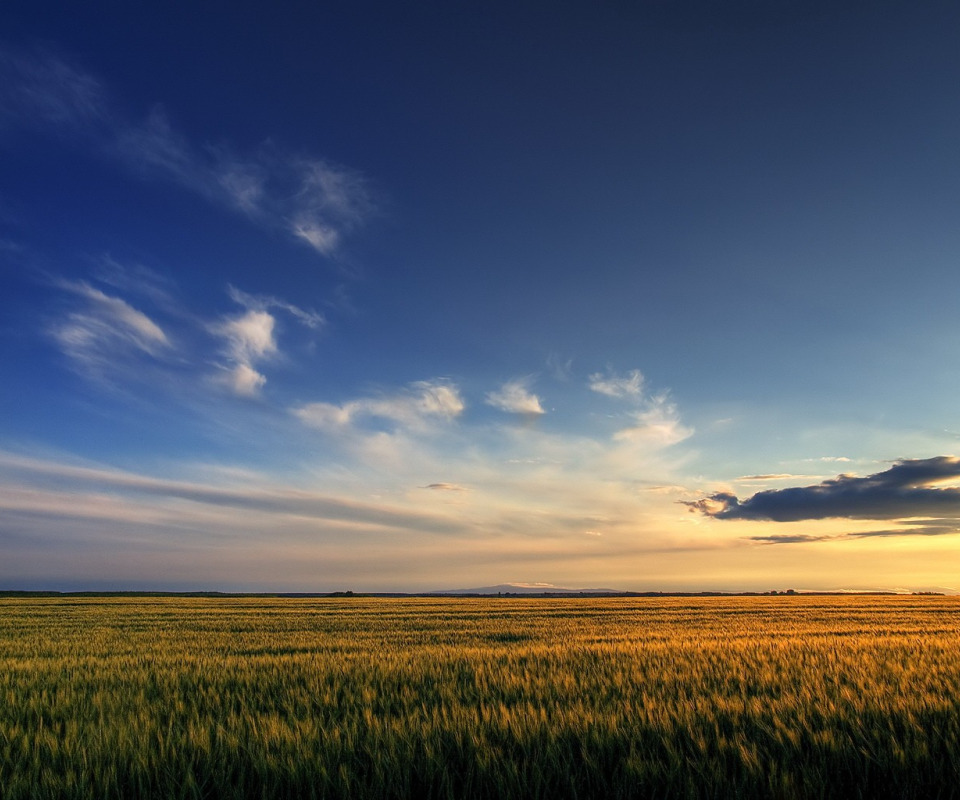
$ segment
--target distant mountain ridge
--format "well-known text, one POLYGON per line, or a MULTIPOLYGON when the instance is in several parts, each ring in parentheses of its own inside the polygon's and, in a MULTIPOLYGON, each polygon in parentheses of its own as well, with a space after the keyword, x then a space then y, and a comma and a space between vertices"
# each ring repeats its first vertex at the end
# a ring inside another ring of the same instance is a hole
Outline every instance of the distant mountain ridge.
POLYGON ((509 594, 624 594, 624 590, 619 590, 607 588, 588 588, 576 589, 545 584, 507 583, 490 586, 461 589, 438 590, 435 594, 452 595, 486 595, 509 594))

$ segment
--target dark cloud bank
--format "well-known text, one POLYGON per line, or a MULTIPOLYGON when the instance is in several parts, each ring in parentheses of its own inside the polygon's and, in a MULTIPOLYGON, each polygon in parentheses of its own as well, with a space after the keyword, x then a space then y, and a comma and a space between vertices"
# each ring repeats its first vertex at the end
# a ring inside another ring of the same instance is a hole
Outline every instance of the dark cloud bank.
MULTIPOLYGON (((887 470, 864 477, 845 475, 812 486, 762 491, 742 501, 731 493, 719 493, 687 504, 692 510, 717 519, 762 520, 788 522, 834 518, 892 520, 924 518, 916 527, 899 530, 887 530, 847 535, 855 538, 912 535, 941 535, 960 531, 960 488, 950 487, 937 488, 937 483, 960 479, 960 457, 940 456, 927 459, 901 460, 887 470)), ((799 535, 752 537, 768 543, 818 541, 826 537, 799 535)))

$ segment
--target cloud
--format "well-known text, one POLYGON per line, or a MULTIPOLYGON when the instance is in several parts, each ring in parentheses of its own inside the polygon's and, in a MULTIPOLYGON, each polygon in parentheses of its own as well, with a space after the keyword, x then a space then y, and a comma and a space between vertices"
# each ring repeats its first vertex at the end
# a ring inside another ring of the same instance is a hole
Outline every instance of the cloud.
POLYGON ((201 371, 206 375, 211 357, 219 361, 216 381, 240 396, 256 396, 267 381, 260 365, 279 357, 277 313, 286 313, 309 330, 318 330, 324 323, 323 316, 272 296, 248 294, 230 285, 228 295, 243 308, 238 313, 226 314, 212 321, 200 318, 188 311, 165 277, 141 265, 125 266, 106 255, 96 261, 95 275, 108 292, 83 280, 52 279, 52 284, 74 297, 73 307, 48 325, 48 333, 86 377, 114 386, 119 381, 144 380, 170 387, 174 369, 178 380, 201 371), (111 292, 115 289, 135 296, 164 310, 166 326, 178 325, 174 338, 153 317, 111 292), (220 354, 209 353, 209 340, 184 346, 199 331, 216 338, 220 354))
POLYGON ((917 528, 906 528, 856 532, 845 534, 846 538, 879 538, 913 536, 939 536, 960 533, 960 521, 954 521, 950 524, 935 525, 927 524, 925 520, 918 520, 914 521, 905 521, 905 525, 917 523, 917 528))
POLYGON ((249 310, 244 313, 225 320, 216 326, 217 332, 227 339, 230 353, 237 361, 248 362, 263 358, 277 351, 277 346, 274 336, 275 318, 266 311, 249 310))
POLYGON ((304 215, 297 215, 291 221, 291 231, 298 238, 305 242, 319 253, 326 255, 332 254, 340 244, 340 233, 333 227, 320 220, 304 215))
POLYGON ((619 375, 609 372, 605 375, 601 373, 595 373, 589 376, 588 385, 592 391, 611 397, 640 400, 643 392, 644 378, 639 370, 633 370, 623 375, 619 375))
POLYGON ((269 295, 253 295, 242 291, 231 285, 228 289, 228 294, 233 301, 251 310, 260 311, 267 311, 271 309, 278 309, 289 313, 302 324, 311 329, 317 329, 325 325, 325 318, 316 311, 303 309, 295 305, 269 295))
POLYGON ((766 520, 781 522, 834 518, 867 519, 893 519, 936 516, 947 514, 960 520, 960 487, 938 487, 940 483, 960 481, 960 458, 948 455, 925 459, 901 460, 888 470, 865 477, 842 475, 817 485, 759 492, 742 502, 732 493, 719 493, 687 504, 692 510, 717 519, 766 520))
POLYGON ((684 494, 688 492, 687 487, 680 485, 672 485, 668 484, 662 485, 653 484, 651 485, 641 485, 637 487, 637 492, 647 492, 655 494, 684 494))
POLYGON ((735 479, 737 481, 776 481, 801 478, 807 476, 801 476, 788 473, 773 473, 769 474, 762 474, 742 476, 735 479))
POLYGON ((225 353, 232 363, 227 372, 226 383, 239 395, 254 396, 266 382, 266 378, 253 367, 254 363, 269 357, 277 352, 277 344, 274 336, 275 318, 267 311, 248 310, 242 314, 226 318, 212 326, 212 332, 225 339, 225 353))
POLYGON ((619 430, 614 434, 614 440, 628 444, 668 446, 689 438, 693 433, 693 429, 682 424, 679 413, 668 392, 661 392, 657 394, 644 394, 645 380, 640 370, 635 369, 621 375, 608 370, 607 373, 594 373, 589 376, 588 386, 592 391, 613 398, 628 400, 640 408, 629 413, 634 424, 619 430))
POLYGON ((104 312, 102 316, 113 320, 117 327, 122 329, 140 348, 148 352, 155 352, 158 346, 169 346, 169 342, 163 330, 146 315, 131 306, 120 298, 109 296, 85 283, 81 282, 76 285, 75 290, 104 312))
POLYGON ((903 524, 911 527, 870 531, 861 531, 838 534, 815 535, 811 534, 776 534, 746 537, 750 541, 758 542, 764 544, 798 544, 814 542, 850 540, 873 538, 895 538, 921 536, 931 537, 956 534, 960 533, 960 521, 948 521, 948 524, 928 524, 929 520, 905 520, 903 524))
POLYGON ((101 83, 93 76, 49 51, 22 51, 0 48, 0 123, 7 128, 50 133, 117 162, 142 178, 170 181, 218 205, 232 209, 265 228, 282 230, 327 258, 335 257, 345 235, 360 227, 375 211, 376 205, 368 182, 361 174, 318 157, 285 152, 269 143, 251 153, 240 156, 224 146, 195 145, 175 129, 161 105, 155 105, 142 122, 131 121, 115 109, 101 83))
POLYGON ((84 367, 90 377, 102 377, 103 370, 114 365, 117 360, 135 353, 143 353, 155 357, 171 349, 171 343, 163 329, 148 316, 118 297, 107 294, 83 281, 60 281, 57 285, 82 299, 82 306, 51 326, 50 332, 63 351, 78 365, 84 367))
POLYGON ((339 246, 342 234, 360 225, 372 211, 373 205, 365 179, 357 173, 318 159, 299 159, 289 165, 294 169, 299 186, 293 202, 285 218, 288 226, 293 233, 323 255, 332 255, 339 246))
POLYGON ((365 422, 386 421, 409 430, 420 431, 427 429, 430 423, 451 421, 461 414, 465 406, 457 386, 442 379, 438 380, 413 382, 406 390, 395 395, 356 399, 340 405, 322 402, 309 403, 292 411, 306 425, 331 433, 343 433, 365 422))
POLYGON ((334 433, 346 429, 351 425, 353 418, 359 411, 357 404, 363 401, 352 401, 343 405, 339 405, 323 402, 317 402, 309 403, 293 410, 294 415, 307 426, 327 432, 334 433))
POLYGON ((547 357, 546 362, 546 366, 553 378, 559 381, 565 381, 570 379, 572 372, 573 362, 573 358, 564 358, 557 353, 551 352, 547 357))
POLYGON ((122 522, 135 522, 147 509, 141 499, 149 497, 172 502, 167 512, 190 524, 203 524, 204 509, 224 508, 316 522, 335 521, 375 528, 412 530, 440 533, 458 530, 457 524, 447 517, 381 504, 369 503, 269 485, 232 487, 157 478, 141 474, 97 467, 71 465, 0 452, 0 474, 6 476, 0 491, 0 510, 67 518, 100 516, 122 522), (183 499, 197 505, 191 510, 175 502, 183 499))
POLYGON ((97 281, 118 291, 143 297, 155 304, 171 310, 179 310, 181 305, 174 296, 174 284, 169 278, 141 264, 122 264, 107 254, 96 260, 94 275, 97 281))
POLYGON ((836 537, 825 535, 795 534, 775 534, 771 535, 746 537, 748 540, 764 544, 789 544, 819 542, 831 539, 836 537))
POLYGON ((155 106, 143 123, 127 125, 114 118, 113 141, 105 144, 109 154, 118 158, 131 170, 143 177, 154 177, 172 180, 191 190, 210 195, 217 176, 208 166, 203 164, 186 139, 173 129, 162 106, 155 106))
POLYGON ((266 382, 266 377, 257 371, 247 363, 241 363, 234 366, 228 373, 227 383, 239 396, 255 396, 266 382))
POLYGON ((630 415, 636 424, 618 431, 614 435, 614 440, 630 443, 669 446, 680 442, 690 437, 693 433, 693 429, 683 424, 675 404, 671 402, 667 394, 660 394, 648 399, 643 410, 634 412, 630 415))
POLYGON ((545 414, 539 398, 528 390, 530 381, 529 377, 505 382, 499 390, 487 393, 485 402, 501 411, 531 417, 539 416, 545 414))
POLYGON ((233 301, 246 309, 242 313, 224 317, 210 327, 210 331, 224 340, 224 352, 230 363, 224 367, 225 373, 223 380, 236 393, 243 396, 255 396, 266 383, 266 377, 254 366, 275 356, 279 353, 276 335, 277 320, 271 309, 287 312, 307 328, 315 330, 324 325, 325 319, 315 311, 303 309, 295 305, 269 295, 252 295, 232 286, 228 286, 228 294, 233 301))
POLYGON ((0 56, 0 118, 6 126, 33 129, 51 129, 56 132, 89 132, 105 122, 105 94, 102 86, 96 79, 47 51, 31 53, 11 48, 1 48, 0 56))
MULTIPOLYGON (((230 579, 248 581, 274 562, 331 564, 342 554, 355 553, 360 535, 380 589, 400 565, 433 557, 442 568, 460 562, 475 570, 478 557, 502 561, 505 568, 522 559, 622 568, 626 558, 672 546, 670 530, 677 513, 676 497, 638 492, 637 481, 673 479, 655 440, 640 447, 631 442, 522 425, 490 424, 486 413, 471 421, 457 385, 440 378, 336 403, 316 403, 292 409, 286 419, 271 417, 270 435, 252 442, 260 474, 214 471, 207 465, 162 463, 163 477, 26 459, 14 465, 0 454, 0 513, 9 523, 6 529, 35 538, 37 550, 20 549, 43 564, 44 546, 59 553, 87 542, 106 572, 120 545, 145 565, 156 565, 155 553, 176 566, 164 575, 181 577, 193 569, 215 570, 236 552, 249 552, 252 566, 230 579), (319 444, 301 425, 312 425, 332 435, 319 444)), ((269 337, 248 334, 258 326, 237 324, 238 352, 265 352, 269 337)), ((291 586, 289 574, 276 571, 273 586, 291 586)), ((27 555, 0 575, 21 571, 27 555)), ((239 410, 259 414, 261 406, 256 404, 239 410)), ((256 392, 258 373, 246 375, 256 392)))

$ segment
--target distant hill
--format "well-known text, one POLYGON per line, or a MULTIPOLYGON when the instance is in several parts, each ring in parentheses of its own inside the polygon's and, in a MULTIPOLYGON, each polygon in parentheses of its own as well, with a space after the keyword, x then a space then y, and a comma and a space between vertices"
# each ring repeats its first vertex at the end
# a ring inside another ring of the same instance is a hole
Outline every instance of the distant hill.
POLYGON ((623 590, 618 590, 606 588, 594 588, 574 589, 545 584, 506 583, 490 586, 460 589, 439 590, 433 594, 454 595, 487 595, 510 594, 624 594, 623 590))

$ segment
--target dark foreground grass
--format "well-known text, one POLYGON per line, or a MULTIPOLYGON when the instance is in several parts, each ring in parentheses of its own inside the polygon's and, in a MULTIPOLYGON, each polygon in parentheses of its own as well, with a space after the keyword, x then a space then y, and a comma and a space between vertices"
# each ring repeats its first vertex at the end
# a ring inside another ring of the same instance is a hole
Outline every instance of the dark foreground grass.
POLYGON ((948 597, 827 597, 678 599, 370 599, 0 598, 0 796, 6 800, 26 798, 778 798, 960 798, 960 601, 948 597))

